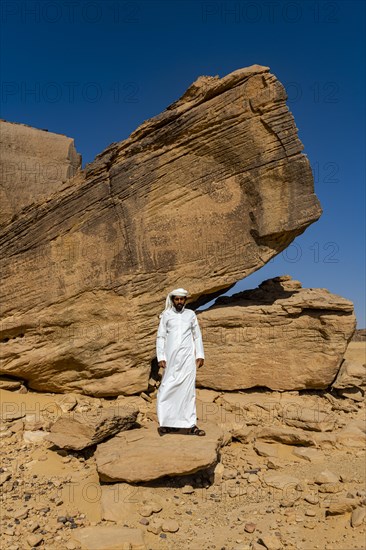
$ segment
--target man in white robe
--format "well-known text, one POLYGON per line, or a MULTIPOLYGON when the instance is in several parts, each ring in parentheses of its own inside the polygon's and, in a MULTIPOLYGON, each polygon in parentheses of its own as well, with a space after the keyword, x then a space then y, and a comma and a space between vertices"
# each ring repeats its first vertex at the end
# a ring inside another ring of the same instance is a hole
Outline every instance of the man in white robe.
POLYGON ((196 315, 193 311, 185 308, 188 292, 180 287, 170 292, 166 300, 166 308, 160 316, 160 322, 157 335, 156 347, 158 366, 164 369, 162 380, 157 393, 157 411, 160 434, 175 432, 184 427, 189 434, 202 436, 206 433, 197 427, 195 382, 196 378, 196 369, 204 365, 204 353, 201 333, 196 315))

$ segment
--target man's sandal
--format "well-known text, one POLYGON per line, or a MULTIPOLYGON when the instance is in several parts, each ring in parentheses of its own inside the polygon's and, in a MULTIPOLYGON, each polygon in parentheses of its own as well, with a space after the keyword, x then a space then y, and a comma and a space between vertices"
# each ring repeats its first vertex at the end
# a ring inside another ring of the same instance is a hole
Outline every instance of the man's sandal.
POLYGON ((159 427, 158 430, 159 435, 163 436, 161 435, 172 433, 176 433, 178 430, 178 428, 163 427, 159 427))
POLYGON ((196 426, 196 425, 189 429, 188 434, 190 435, 205 436, 206 434, 204 430, 200 429, 196 426))

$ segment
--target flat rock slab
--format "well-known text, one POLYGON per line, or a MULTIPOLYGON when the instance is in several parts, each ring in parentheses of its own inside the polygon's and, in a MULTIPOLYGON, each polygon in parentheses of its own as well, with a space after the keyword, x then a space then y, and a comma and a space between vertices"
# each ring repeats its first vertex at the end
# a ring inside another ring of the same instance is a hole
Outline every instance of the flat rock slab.
POLYGON ((132 404, 128 406, 113 407, 106 409, 97 409, 93 411, 88 411, 84 413, 68 413, 61 416, 53 425, 48 440, 61 448, 66 449, 80 450, 102 441, 108 437, 112 436, 121 431, 129 429, 135 423, 138 413, 138 408, 132 404))
POLYGON ((282 474, 268 473, 263 478, 266 485, 279 489, 283 490, 292 488, 292 489, 300 483, 300 479, 296 478, 292 476, 282 474))
POLYGON ((293 450, 293 454, 298 457, 302 458, 307 461, 313 463, 320 463, 325 461, 325 455, 320 451, 316 449, 312 448, 303 448, 299 447, 301 448, 296 448, 293 450))
POLYGON ((16 380, 6 376, 0 376, 0 389, 12 391, 18 390, 21 386, 23 382, 22 380, 16 380))
POLYGON ((106 442, 99 445, 95 454, 97 469, 101 480, 109 482, 114 481, 125 481, 129 483, 145 482, 158 479, 165 476, 178 476, 190 474, 214 465, 218 460, 217 454, 223 440, 223 431, 214 424, 205 423, 202 427, 206 430, 206 436, 202 437, 179 434, 170 434, 159 436, 156 425, 145 429, 137 429, 122 433, 106 442))
POLYGON ((286 445, 314 446, 316 445, 313 435, 309 435, 300 429, 294 428, 282 428, 274 426, 275 427, 267 427, 260 430, 256 435, 257 439, 261 439, 267 441, 271 441, 282 443, 286 445))
POLYGON ((80 545, 83 550, 126 550, 127 547, 130 550, 145 550, 146 546, 144 542, 142 530, 115 526, 103 527, 99 526, 89 527, 74 530, 73 537, 80 545))

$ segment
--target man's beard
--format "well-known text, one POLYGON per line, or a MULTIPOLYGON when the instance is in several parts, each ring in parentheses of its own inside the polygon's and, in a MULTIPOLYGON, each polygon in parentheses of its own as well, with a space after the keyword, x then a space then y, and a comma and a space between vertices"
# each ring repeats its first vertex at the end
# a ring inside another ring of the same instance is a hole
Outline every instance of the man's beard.
POLYGON ((177 311, 181 311, 183 309, 184 305, 185 304, 179 303, 175 305, 174 306, 177 311))

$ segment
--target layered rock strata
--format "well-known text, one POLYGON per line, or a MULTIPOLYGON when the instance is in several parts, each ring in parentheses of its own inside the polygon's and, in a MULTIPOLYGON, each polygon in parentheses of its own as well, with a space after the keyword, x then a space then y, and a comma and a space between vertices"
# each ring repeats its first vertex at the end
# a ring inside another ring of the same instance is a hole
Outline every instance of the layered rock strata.
POLYGON ((255 65, 234 72, 224 77, 202 77, 192 84, 181 98, 156 117, 145 122, 124 141, 112 144, 58 193, 18 214, 0 233, 2 283, 1 372, 27 381, 29 388, 57 392, 75 391, 100 396, 137 393, 147 388, 151 364, 154 354, 157 323, 168 291, 178 286, 188 287, 194 306, 205 303, 263 265, 282 250, 320 216, 322 210, 314 193, 312 172, 291 114, 286 105, 286 91, 267 67, 255 65))
POLYGON ((197 381, 199 386, 219 390, 229 391, 260 386, 276 390, 323 389, 331 385, 335 378, 341 365, 345 351, 355 329, 356 323, 352 302, 323 289, 303 289, 300 282, 292 280, 290 276, 282 276, 263 282, 257 289, 244 291, 230 296, 217 299, 215 305, 198 314, 205 344, 205 365, 198 372, 197 381))

